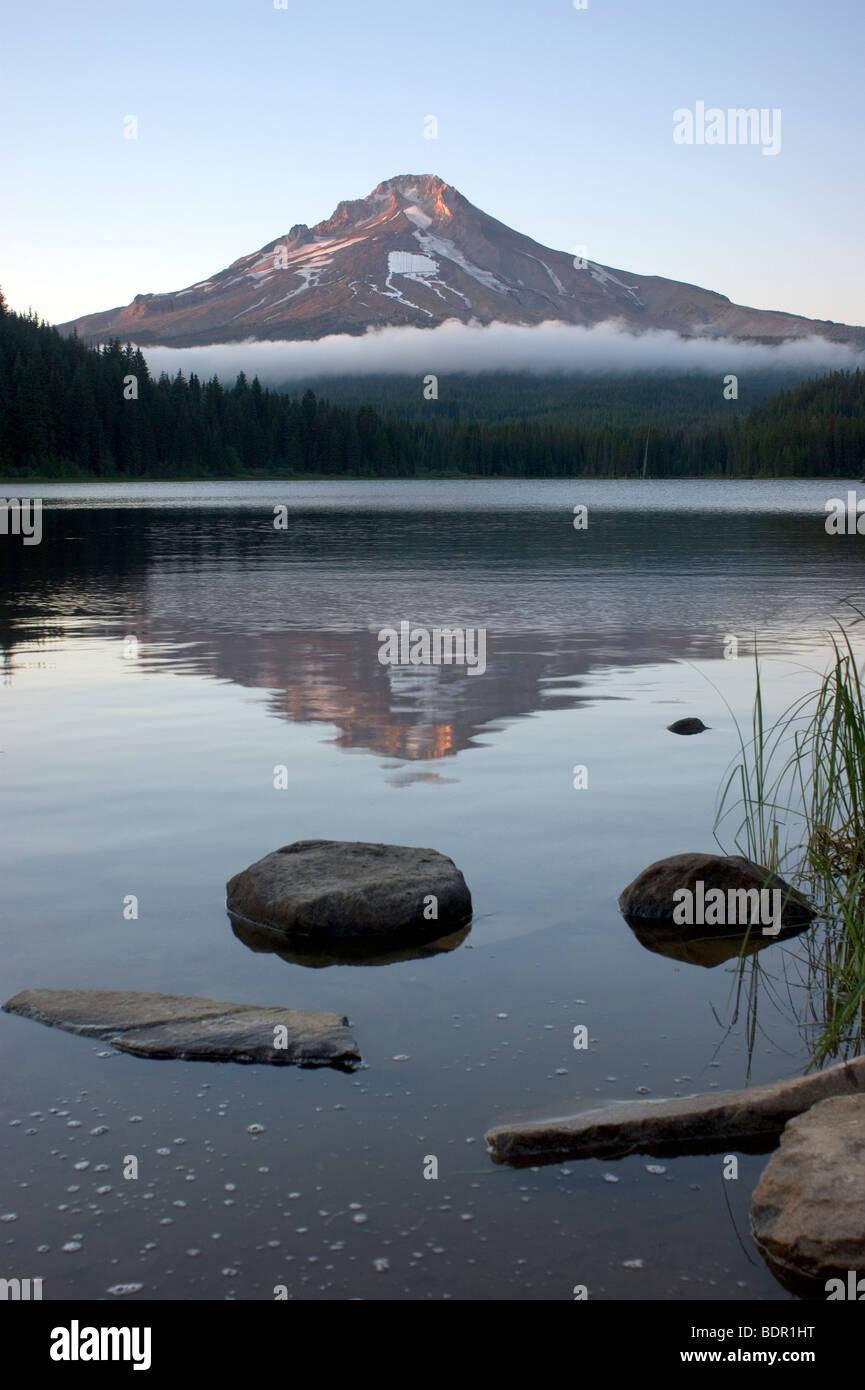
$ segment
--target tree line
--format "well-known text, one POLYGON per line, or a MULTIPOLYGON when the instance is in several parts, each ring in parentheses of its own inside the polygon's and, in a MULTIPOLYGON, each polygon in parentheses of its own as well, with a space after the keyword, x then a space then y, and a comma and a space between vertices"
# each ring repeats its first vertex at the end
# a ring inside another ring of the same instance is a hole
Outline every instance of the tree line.
POLYGON ((540 478, 583 476, 620 477, 640 474, 646 455, 650 477, 845 477, 865 472, 865 371, 837 372, 772 395, 747 412, 688 419, 678 404, 666 418, 635 416, 632 407, 605 420, 594 410, 583 423, 580 417, 464 419, 397 417, 363 404, 339 405, 307 389, 301 397, 266 389, 240 372, 233 386, 180 373, 153 378, 140 349, 115 341, 96 349, 63 335, 36 315, 10 312, 0 291, 0 474, 4 477, 103 478, 386 477, 445 476, 540 478))

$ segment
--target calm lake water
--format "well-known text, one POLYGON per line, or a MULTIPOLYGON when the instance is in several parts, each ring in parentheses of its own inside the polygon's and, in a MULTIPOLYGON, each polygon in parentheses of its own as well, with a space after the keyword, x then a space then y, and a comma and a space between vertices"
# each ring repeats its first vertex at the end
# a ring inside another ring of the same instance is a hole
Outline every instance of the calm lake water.
POLYGON ((526 1171, 492 1165, 482 1135, 494 1122, 557 1114, 606 1102, 760 1083, 802 1070, 810 1036, 786 999, 806 938, 770 945, 758 958, 767 981, 753 1049, 733 1005, 734 963, 678 959, 643 946, 616 910, 618 892, 650 861, 679 851, 712 849, 717 790, 738 746, 733 716, 750 722, 757 632, 771 716, 809 686, 826 657, 825 631, 848 597, 864 599, 863 538, 826 535, 823 506, 852 482, 472 483, 45 485, 42 545, 0 537, 3 999, 32 986, 154 990, 347 1013, 366 1065, 355 1073, 133 1059, 92 1041, 0 1013, 4 1077, 0 1139, 2 1276, 43 1277, 45 1299, 104 1298, 112 1285, 142 1284, 141 1298, 270 1300, 278 1283, 295 1299, 570 1299, 577 1283, 596 1299, 788 1299, 753 1247, 747 1202, 766 1157, 741 1155, 738 1181, 722 1181, 722 1156, 575 1162, 526 1171), (244 945, 225 916, 225 880, 256 858, 295 839, 323 837, 428 845, 454 857, 474 894, 473 930, 456 949, 384 965, 314 968, 244 945), (487 671, 380 665, 377 630, 402 622, 487 629, 487 671), (688 714, 711 726, 698 738, 676 738, 665 726, 688 714), (590 1050, 574 1051, 573 1028, 588 1025, 590 1050), (589 506, 589 528, 574 530, 574 505, 589 506), (125 1156, 138 1157, 139 1180, 123 1179, 125 1156), (274 505, 289 507, 287 529, 273 528, 274 505), (425 1156, 438 1157, 438 1180, 423 1178, 425 1156), (123 918, 127 894, 138 896, 138 920, 123 918), (274 789, 275 765, 288 768, 288 788, 274 789), (587 767, 588 787, 573 789, 575 765, 587 767))

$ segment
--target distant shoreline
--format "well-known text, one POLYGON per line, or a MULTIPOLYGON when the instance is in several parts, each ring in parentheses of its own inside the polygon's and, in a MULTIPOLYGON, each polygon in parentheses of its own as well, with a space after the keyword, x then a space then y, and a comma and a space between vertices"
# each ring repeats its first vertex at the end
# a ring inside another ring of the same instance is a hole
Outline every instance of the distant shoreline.
POLYGON ((713 474, 669 475, 644 478, 632 473, 615 474, 603 473, 552 474, 528 477, 519 474, 491 475, 435 472, 398 475, 371 476, 367 474, 248 474, 227 475, 205 474, 192 476, 115 474, 102 476, 82 472, 77 474, 37 475, 22 474, 0 478, 0 497, 21 484, 112 484, 279 483, 393 483, 406 484, 435 481, 458 482, 463 481, 497 483, 512 482, 526 483, 571 481, 657 483, 684 482, 810 482, 832 484, 848 482, 858 484, 861 480, 849 474, 831 475, 713 474))

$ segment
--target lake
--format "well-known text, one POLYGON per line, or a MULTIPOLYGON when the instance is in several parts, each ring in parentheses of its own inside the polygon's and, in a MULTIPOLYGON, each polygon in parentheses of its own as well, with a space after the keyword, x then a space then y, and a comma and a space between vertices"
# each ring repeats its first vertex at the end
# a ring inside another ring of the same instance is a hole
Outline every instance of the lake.
POLYGON ((827 659, 826 627, 864 592, 861 537, 827 535, 824 506, 853 482, 564 482, 45 484, 41 545, 0 536, 3 998, 35 986, 151 990, 347 1013, 366 1065, 356 1072, 149 1060, 114 1054, 107 1045, 0 1013, 3 1058, 1 1231, 5 1276, 43 1277, 45 1299, 102 1298, 117 1284, 141 1284, 144 1299, 272 1299, 278 1284, 294 1299, 566 1299, 583 1283, 592 1299, 786 1299, 748 1234, 748 1197, 767 1158, 741 1154, 738 1181, 722 1180, 722 1155, 582 1161, 519 1171, 491 1164, 482 1136, 493 1124, 630 1099, 757 1084, 802 1071, 813 1036, 785 989, 801 967, 806 938, 771 943, 758 957, 763 981, 755 1038, 734 1005, 735 958, 712 963, 647 949, 617 912, 617 894, 651 860, 687 850, 712 850, 717 792, 738 748, 735 720, 750 725, 757 634, 770 718, 810 686, 827 659), (315 837, 430 846, 454 858, 474 895, 473 929, 455 948, 385 964, 310 966, 240 941, 225 914, 225 880, 277 846, 315 837), (486 630, 486 670, 382 665, 377 632, 402 622, 486 630), (680 739, 665 726, 695 714, 710 730, 680 739), (578 1024, 589 1027, 589 1050, 573 1049, 578 1024), (573 527, 576 505, 588 507, 587 529, 573 527), (438 1158, 438 1179, 423 1177, 426 1157, 438 1158), (129 894, 138 898, 138 919, 123 916, 129 894), (138 1159, 138 1179, 123 1178, 128 1156, 138 1159))

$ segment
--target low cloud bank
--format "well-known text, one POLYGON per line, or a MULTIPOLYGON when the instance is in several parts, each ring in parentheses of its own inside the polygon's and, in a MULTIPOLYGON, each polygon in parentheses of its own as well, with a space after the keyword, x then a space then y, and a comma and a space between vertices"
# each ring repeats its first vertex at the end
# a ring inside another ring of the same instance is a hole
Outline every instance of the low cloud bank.
POLYGON ((657 372, 743 375, 750 371, 798 372, 804 375, 865 366, 865 354, 852 346, 810 337, 771 347, 722 339, 685 339, 665 330, 635 336, 607 323, 589 329, 555 322, 534 326, 504 325, 475 326, 454 322, 432 329, 388 327, 359 336, 337 335, 306 342, 247 342, 187 348, 145 347, 144 352, 153 374, 195 373, 204 380, 216 375, 224 383, 232 383, 240 370, 268 385, 280 386, 304 379, 329 376, 406 375, 525 372, 538 374, 575 373, 603 376, 624 376, 657 372))

